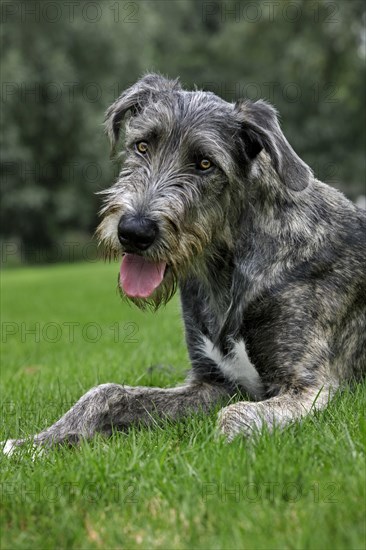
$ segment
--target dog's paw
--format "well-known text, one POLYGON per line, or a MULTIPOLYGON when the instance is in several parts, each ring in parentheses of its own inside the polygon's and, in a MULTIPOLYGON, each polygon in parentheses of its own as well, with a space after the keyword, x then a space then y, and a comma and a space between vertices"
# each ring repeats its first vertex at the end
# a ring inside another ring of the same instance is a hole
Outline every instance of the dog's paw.
POLYGON ((13 455, 14 453, 24 442, 23 440, 11 439, 8 440, 0 442, 0 447, 2 450, 3 454, 9 457, 13 455))
POLYGON ((0 443, 0 448, 5 456, 10 457, 14 456, 18 451, 22 451, 22 455, 29 456, 33 462, 37 458, 43 454, 44 448, 40 446, 31 440, 17 439, 9 439, 0 443))
POLYGON ((85 438, 82 434, 72 432, 63 435, 52 433, 48 437, 36 436, 25 439, 11 439, 0 442, 0 452, 9 457, 21 450, 23 455, 29 457, 33 460, 41 456, 49 450, 64 447, 76 448, 85 438))
POLYGON ((241 435, 245 437, 250 437, 255 430, 259 429, 261 425, 261 421, 256 411, 255 404, 246 402, 239 402, 225 407, 218 412, 218 433, 223 436, 230 443, 236 436, 241 435))

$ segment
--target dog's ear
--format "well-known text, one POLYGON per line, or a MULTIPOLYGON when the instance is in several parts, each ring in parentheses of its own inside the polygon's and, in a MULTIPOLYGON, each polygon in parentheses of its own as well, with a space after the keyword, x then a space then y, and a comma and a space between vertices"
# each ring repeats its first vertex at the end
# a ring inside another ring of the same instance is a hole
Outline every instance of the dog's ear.
POLYGON ((175 91, 181 89, 178 79, 174 80, 170 80, 158 74, 148 74, 135 83, 135 84, 123 92, 120 96, 109 108, 106 113, 105 120, 105 128, 110 140, 113 152, 119 137, 120 127, 124 117, 128 111, 137 113, 149 100, 153 96, 163 92, 175 91))
POLYGON ((246 153, 250 160, 253 160, 263 148, 268 153, 272 161, 272 163, 282 182, 291 189, 296 191, 300 191, 306 188, 312 175, 310 167, 300 159, 286 139, 280 127, 275 108, 263 100, 259 100, 255 102, 247 100, 240 100, 235 104, 235 109, 238 115, 242 130, 242 136, 246 153))

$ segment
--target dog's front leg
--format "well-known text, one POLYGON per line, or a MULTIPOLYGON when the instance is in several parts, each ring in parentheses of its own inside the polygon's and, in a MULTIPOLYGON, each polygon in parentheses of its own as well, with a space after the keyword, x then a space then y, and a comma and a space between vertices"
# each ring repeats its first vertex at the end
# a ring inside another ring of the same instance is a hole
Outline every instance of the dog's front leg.
POLYGON ((299 391, 292 390, 264 401, 258 402, 238 402, 224 408, 219 412, 218 423, 219 432, 225 436, 228 441, 232 441, 237 435, 243 435, 249 437, 256 431, 260 431, 265 426, 271 431, 275 426, 284 427, 289 424, 316 410, 324 408, 328 403, 337 388, 337 383, 331 386, 314 387, 299 391))
POLYGON ((166 389, 145 387, 132 387, 115 384, 102 384, 90 390, 59 420, 55 424, 28 440, 8 440, 5 444, 3 450, 6 454, 11 454, 16 447, 30 441, 35 445, 46 446, 64 444, 73 444, 82 439, 90 439, 96 432, 107 436, 111 434, 113 429, 120 430, 125 430, 132 425, 151 425, 160 419, 169 418, 174 420, 182 417, 192 412, 207 411, 222 400, 229 397, 229 390, 223 386, 192 382, 175 388, 166 389))

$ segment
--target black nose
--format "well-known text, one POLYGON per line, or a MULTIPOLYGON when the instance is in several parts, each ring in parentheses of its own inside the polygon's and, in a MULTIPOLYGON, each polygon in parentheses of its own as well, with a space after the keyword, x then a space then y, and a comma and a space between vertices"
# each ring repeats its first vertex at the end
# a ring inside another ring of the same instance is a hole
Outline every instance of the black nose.
POLYGON ((147 218, 140 217, 122 216, 118 225, 118 237, 120 242, 128 251, 136 249, 139 250, 145 250, 151 246, 155 240, 158 232, 158 228, 156 222, 147 218))

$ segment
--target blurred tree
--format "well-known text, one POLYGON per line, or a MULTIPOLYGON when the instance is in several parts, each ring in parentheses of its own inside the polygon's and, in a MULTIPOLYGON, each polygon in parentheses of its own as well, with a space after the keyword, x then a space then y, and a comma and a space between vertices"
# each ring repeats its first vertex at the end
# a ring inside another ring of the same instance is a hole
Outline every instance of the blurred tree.
POLYGON ((278 108, 286 135, 300 155, 311 165, 318 176, 341 189, 353 199, 366 192, 364 186, 365 117, 365 65, 362 57, 365 5, 361 0, 321 2, 307 0, 216 1, 171 0, 82 2, 74 3, 51 3, 15 1, 3 3, 3 23, 1 28, 2 78, 1 126, 1 235, 6 239, 19 238, 32 260, 34 248, 49 249, 77 232, 78 238, 89 238, 96 226, 99 201, 94 192, 111 184, 115 170, 108 159, 108 145, 102 129, 103 112, 117 95, 147 70, 159 71, 172 77, 180 75, 183 84, 211 89, 231 101, 243 96, 253 99, 266 98, 278 108))

